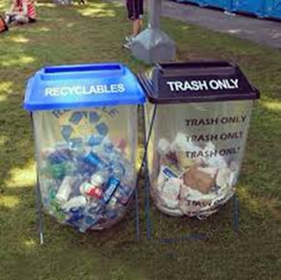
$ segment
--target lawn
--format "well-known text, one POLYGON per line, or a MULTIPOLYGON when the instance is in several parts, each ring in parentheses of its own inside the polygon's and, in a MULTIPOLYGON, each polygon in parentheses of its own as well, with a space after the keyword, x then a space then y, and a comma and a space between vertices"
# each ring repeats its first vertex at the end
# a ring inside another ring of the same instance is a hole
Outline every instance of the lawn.
MULTIPOLYGON (((167 19, 162 20, 163 29, 177 42, 177 61, 197 59, 226 59, 234 61, 239 64, 247 76, 261 91, 261 99, 255 103, 244 163, 238 186, 238 192, 240 200, 240 230, 238 234, 233 233, 231 222, 231 212, 232 206, 229 202, 218 214, 203 222, 184 219, 172 219, 153 211, 153 217, 157 226, 154 233, 155 237, 168 236, 176 236, 181 232, 205 232, 209 238, 202 240, 194 240, 165 245, 155 240, 149 242, 145 240, 143 209, 141 213, 141 242, 135 242, 133 211, 120 223, 111 230, 95 233, 80 234, 72 228, 61 226, 48 216, 44 216, 46 244, 39 246, 35 209, 35 196, 34 189, 35 179, 34 148, 29 116, 22 108, 22 102, 26 80, 38 69, 45 65, 83 63, 106 61, 119 61, 126 64, 136 73, 149 67, 134 59, 121 46, 130 28, 123 5, 116 3, 110 3, 93 0, 86 6, 58 7, 47 1, 40 0, 38 4, 39 23, 28 26, 13 27, 8 33, 0 35, 0 212, 0 280, 172 280, 188 279, 197 280, 230 280, 234 279, 281 280, 281 90, 281 52, 230 36, 213 32, 194 26, 167 19)), ((8 0, 2 0, 0 4, 0 14, 4 11, 8 4, 8 0)), ((139 204, 143 207, 143 199, 139 204)))

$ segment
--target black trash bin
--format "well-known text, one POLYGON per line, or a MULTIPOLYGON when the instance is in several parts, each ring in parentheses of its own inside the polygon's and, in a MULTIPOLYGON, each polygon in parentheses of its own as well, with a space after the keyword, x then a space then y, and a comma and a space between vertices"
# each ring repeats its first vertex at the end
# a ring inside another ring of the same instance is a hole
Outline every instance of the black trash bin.
POLYGON ((165 64, 158 64, 148 73, 141 74, 139 78, 149 101, 145 106, 146 129, 146 141, 148 141, 147 156, 150 186, 150 192, 157 207, 163 212, 172 216, 187 216, 203 219, 214 213, 234 195, 244 153, 252 109, 253 101, 259 97, 259 93, 248 81, 237 65, 223 61, 216 62, 200 62, 165 64))

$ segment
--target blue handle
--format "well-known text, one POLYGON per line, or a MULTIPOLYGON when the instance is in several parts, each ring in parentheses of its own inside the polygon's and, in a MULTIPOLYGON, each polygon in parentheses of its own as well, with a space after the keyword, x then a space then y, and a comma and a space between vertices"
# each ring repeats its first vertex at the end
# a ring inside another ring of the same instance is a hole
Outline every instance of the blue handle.
POLYGON ((44 69, 44 73, 47 74, 63 73, 84 72, 94 72, 99 71, 106 72, 110 71, 110 72, 114 71, 114 72, 118 71, 122 71, 123 68, 121 64, 87 64, 85 65, 79 65, 59 66, 53 66, 45 67, 44 69))
POLYGON ((124 76, 124 65, 117 63, 100 63, 98 64, 86 64, 76 65, 54 66, 50 66, 44 67, 41 71, 41 76, 40 74, 42 80, 52 80, 61 79, 59 80, 68 79, 81 79, 85 78, 88 79, 94 76, 98 77, 105 76, 124 76))

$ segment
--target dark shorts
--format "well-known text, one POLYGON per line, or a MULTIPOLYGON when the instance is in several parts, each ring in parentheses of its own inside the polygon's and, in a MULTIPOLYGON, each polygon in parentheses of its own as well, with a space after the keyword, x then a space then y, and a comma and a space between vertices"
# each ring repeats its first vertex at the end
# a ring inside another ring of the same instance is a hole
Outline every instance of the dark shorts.
POLYGON ((132 20, 141 19, 143 15, 144 11, 143 10, 143 0, 128 0, 126 1, 128 16, 128 18, 132 20))

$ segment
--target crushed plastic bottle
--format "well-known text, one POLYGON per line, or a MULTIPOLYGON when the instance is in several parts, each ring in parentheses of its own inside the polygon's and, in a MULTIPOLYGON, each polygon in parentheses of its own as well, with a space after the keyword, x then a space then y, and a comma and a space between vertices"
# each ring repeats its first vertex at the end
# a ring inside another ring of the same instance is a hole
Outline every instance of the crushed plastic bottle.
MULTIPOLYGON (((82 143, 80 138, 68 143, 60 143, 41 152, 43 156, 42 171, 40 171, 41 182, 43 182, 42 191, 41 191, 44 196, 43 202, 50 214, 54 216, 62 223, 70 225, 79 229, 79 231, 84 232, 90 229, 99 230, 111 226, 123 216, 134 191, 136 177, 134 165, 125 156, 124 152, 112 143, 108 137, 102 137, 98 135, 92 135, 82 143)), ((73 121, 78 121, 78 114, 73 121)))

